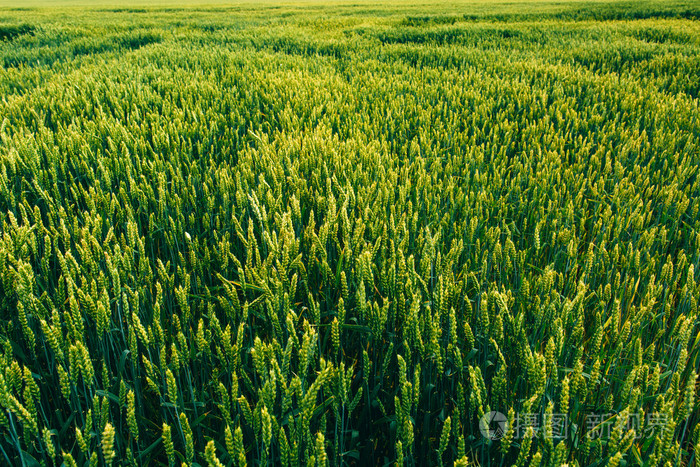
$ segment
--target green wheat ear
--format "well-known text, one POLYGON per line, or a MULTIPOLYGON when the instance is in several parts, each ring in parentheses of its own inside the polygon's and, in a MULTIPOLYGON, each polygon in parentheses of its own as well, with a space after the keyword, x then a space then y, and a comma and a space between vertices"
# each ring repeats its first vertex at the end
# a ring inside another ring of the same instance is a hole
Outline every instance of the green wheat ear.
POLYGON ((171 427, 167 424, 163 422, 162 433, 162 439, 166 454, 170 465, 173 465, 175 460, 175 453, 174 446, 171 435, 171 427))
POLYGON ((63 460, 66 466, 71 467, 77 467, 78 465, 74 458, 73 458, 72 454, 63 452, 62 454, 63 460))
POLYGON ((216 450, 215 445, 213 440, 208 442, 205 451, 205 458, 209 467, 222 467, 225 465, 219 461, 216 455, 216 450))
POLYGON ((136 418, 135 395, 134 391, 129 391, 127 397, 127 420, 130 432, 134 439, 134 440, 138 441, 139 435, 139 429, 138 424, 136 418))
POLYGON ((115 432, 114 427, 108 421, 102 434, 102 438, 101 443, 102 451, 105 461, 110 466, 116 455, 114 451, 114 446, 115 432))

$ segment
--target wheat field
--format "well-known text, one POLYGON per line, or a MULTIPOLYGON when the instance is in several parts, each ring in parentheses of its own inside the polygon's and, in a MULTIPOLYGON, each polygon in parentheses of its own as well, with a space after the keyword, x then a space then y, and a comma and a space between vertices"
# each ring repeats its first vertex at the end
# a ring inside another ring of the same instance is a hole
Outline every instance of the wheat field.
POLYGON ((20 5, 2 0, 0 16, 0 464, 23 466, 324 466, 329 465, 468 466, 699 466, 700 431, 697 396, 700 344, 698 309, 700 250, 700 6, 697 1, 544 1, 428 3, 332 2, 192 3, 84 0, 32 0, 20 5))

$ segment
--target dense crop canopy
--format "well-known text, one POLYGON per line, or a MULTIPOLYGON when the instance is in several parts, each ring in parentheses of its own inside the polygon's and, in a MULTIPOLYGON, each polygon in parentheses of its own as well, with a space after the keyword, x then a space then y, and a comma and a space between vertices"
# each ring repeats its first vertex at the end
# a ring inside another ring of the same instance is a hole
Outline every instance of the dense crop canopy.
POLYGON ((423 465, 691 465, 700 441, 696 395, 700 347, 698 316, 700 249, 700 7, 694 3, 580 2, 402 6, 395 4, 123 8, 0 10, 0 462, 15 465, 423 465))

